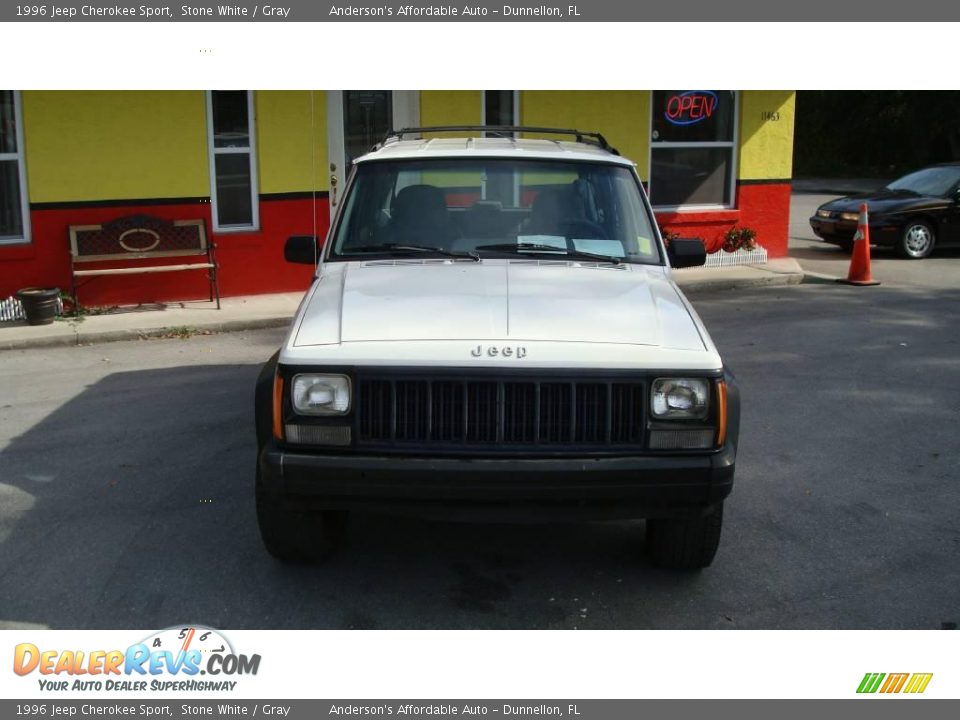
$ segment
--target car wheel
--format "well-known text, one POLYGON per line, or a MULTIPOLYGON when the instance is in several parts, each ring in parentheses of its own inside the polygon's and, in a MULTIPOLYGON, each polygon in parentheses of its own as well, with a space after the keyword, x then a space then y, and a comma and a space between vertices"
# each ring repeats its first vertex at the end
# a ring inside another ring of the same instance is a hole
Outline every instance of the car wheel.
POLYGON ((854 241, 850 240, 844 240, 836 243, 837 247, 842 251, 848 254, 852 253, 854 245, 854 241))
POLYGON ((916 221, 905 224, 898 245, 898 251, 901 256, 911 259, 920 259, 929 256, 933 250, 935 242, 935 237, 932 227, 926 222, 916 221))
POLYGON ((651 519, 647 521, 647 550, 654 564, 661 567, 680 570, 695 570, 707 567, 712 563, 718 548, 721 534, 723 514, 723 503, 719 503, 704 516, 694 518, 674 519, 651 519))
POLYGON ((280 497, 272 497, 263 488, 258 467, 256 486, 256 513, 262 541, 268 552, 275 558, 286 563, 316 563, 328 557, 345 532, 347 513, 343 511, 317 510, 291 507, 280 497))

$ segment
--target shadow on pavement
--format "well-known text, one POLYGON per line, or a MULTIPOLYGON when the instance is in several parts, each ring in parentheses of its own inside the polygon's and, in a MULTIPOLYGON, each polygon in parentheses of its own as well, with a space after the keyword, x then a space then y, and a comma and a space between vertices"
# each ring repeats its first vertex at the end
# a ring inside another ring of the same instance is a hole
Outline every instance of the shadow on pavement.
POLYGON ((326 566, 288 567, 278 564, 261 548, 253 502, 254 443, 252 393, 258 368, 250 365, 210 365, 116 373, 104 377, 13 441, 0 455, 0 606, 0 622, 83 628, 159 628, 190 621, 225 628, 573 627, 612 621, 603 617, 596 586, 620 587, 625 578, 671 591, 696 582, 696 576, 674 576, 647 567, 642 557, 642 522, 566 525, 470 525, 356 514, 344 546, 326 566))

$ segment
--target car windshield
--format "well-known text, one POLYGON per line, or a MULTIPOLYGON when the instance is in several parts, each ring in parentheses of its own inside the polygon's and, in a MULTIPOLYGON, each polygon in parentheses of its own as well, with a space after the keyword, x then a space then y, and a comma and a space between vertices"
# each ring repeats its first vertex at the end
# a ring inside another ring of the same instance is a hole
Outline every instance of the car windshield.
POLYGON ((350 260, 374 256, 436 255, 450 257, 568 256, 572 259, 661 264, 653 228, 632 169, 617 164, 497 159, 447 159, 396 161, 373 161, 359 164, 333 242, 330 259, 350 260))
POLYGON ((960 180, 960 166, 941 166, 937 167, 926 168, 904 176, 889 184, 887 189, 912 192, 919 195, 938 196, 945 196, 960 180))

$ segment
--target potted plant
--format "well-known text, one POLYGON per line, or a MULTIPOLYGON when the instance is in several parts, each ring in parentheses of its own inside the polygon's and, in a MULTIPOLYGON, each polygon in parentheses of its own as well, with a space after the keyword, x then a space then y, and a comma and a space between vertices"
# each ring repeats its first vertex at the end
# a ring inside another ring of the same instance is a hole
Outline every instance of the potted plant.
POLYGON ((43 325, 53 323, 59 308, 60 288, 50 288, 30 287, 19 290, 16 295, 23 308, 27 323, 31 325, 43 325))
POLYGON ((747 251, 751 251, 755 250, 757 246, 756 239, 756 231, 751 228, 734 226, 727 231, 723 237, 722 249, 726 252, 732 253, 742 248, 747 251))

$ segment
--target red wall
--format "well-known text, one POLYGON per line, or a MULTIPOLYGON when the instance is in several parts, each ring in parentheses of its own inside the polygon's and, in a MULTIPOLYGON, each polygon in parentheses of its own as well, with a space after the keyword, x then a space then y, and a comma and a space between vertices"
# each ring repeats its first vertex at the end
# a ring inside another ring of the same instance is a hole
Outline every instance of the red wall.
MULTIPOLYGON (((289 235, 314 233, 314 204, 310 197, 279 198, 266 196, 260 200, 260 232, 214 234, 221 295, 230 296, 304 290, 311 280, 311 267, 283 262, 283 244, 289 235)), ((58 286, 67 291, 71 288, 68 225, 99 224, 125 215, 146 214, 168 219, 205 219, 210 229, 210 202, 206 199, 172 204, 145 203, 141 205, 86 206, 31 209, 33 244, 0 247, 0 298, 7 297, 21 288, 31 286, 58 286)), ((790 191, 789 182, 738 183, 736 209, 715 211, 656 213, 661 227, 684 237, 701 237, 709 252, 718 252, 725 232, 734 225, 749 226, 757 231, 757 240, 773 258, 787 256, 790 191)), ((209 286, 204 272, 198 271, 96 277, 88 281, 78 290, 82 304, 89 306, 147 303, 207 298, 209 286)), ((329 205, 326 197, 318 197, 315 208, 316 232, 322 239, 329 225, 329 205)), ((188 258, 157 259, 156 264, 190 262, 188 258)))
MULTIPOLYGON (((221 296, 231 296, 303 290, 308 286, 313 273, 311 267, 286 263, 283 259, 283 246, 287 236, 314 232, 314 204, 310 197, 274 198, 267 196, 260 200, 260 232, 213 234, 219 268, 219 283, 221 296)), ((171 204, 152 203, 31 209, 32 241, 30 245, 0 247, 0 297, 6 297, 27 286, 57 286, 66 291, 71 288, 68 225, 99 224, 127 215, 145 214, 167 219, 204 219, 212 227, 209 201, 205 199, 171 204)), ((208 297, 209 285, 204 271, 179 272, 97 277, 85 280, 78 293, 83 305, 96 306, 201 299, 208 297)), ((329 205, 326 197, 318 197, 316 204, 316 232, 322 238, 326 233, 329 222, 329 205)), ((150 265, 190 263, 192 258, 174 257, 138 262, 150 265)), ((87 262, 83 267, 91 269, 101 265, 87 262)))
POLYGON ((724 234, 735 225, 751 227, 757 232, 757 243, 767 249, 769 258, 783 257, 787 256, 791 186, 787 181, 738 183, 735 209, 714 211, 690 212, 656 212, 660 228, 676 233, 682 237, 698 237, 704 240, 708 252, 720 251, 724 234))

